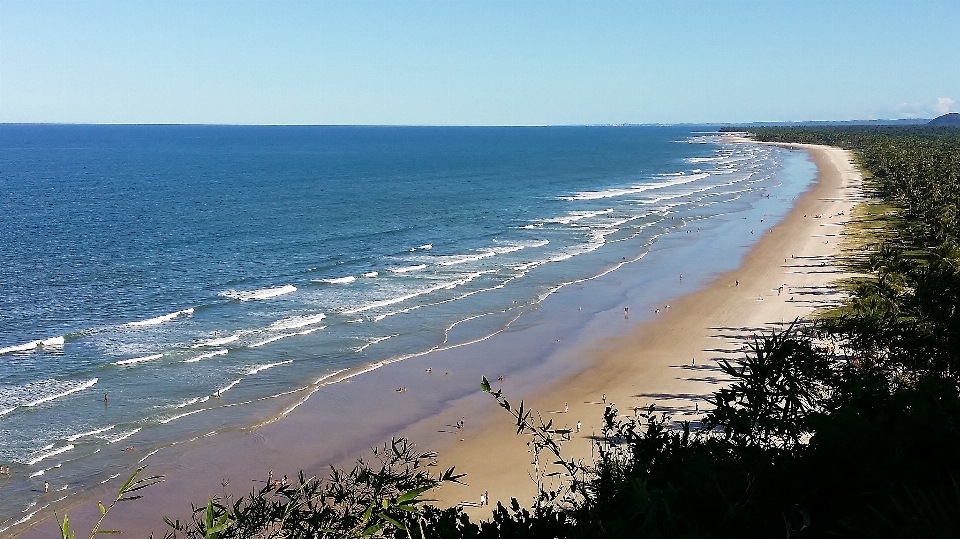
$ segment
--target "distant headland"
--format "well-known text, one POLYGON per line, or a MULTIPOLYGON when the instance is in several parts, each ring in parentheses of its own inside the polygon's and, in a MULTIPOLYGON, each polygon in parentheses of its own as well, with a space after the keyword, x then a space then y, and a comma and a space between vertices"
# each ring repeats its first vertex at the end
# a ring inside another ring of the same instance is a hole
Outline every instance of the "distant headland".
POLYGON ((927 125, 954 126, 960 126, 960 113, 953 112, 942 115, 929 121, 927 125))

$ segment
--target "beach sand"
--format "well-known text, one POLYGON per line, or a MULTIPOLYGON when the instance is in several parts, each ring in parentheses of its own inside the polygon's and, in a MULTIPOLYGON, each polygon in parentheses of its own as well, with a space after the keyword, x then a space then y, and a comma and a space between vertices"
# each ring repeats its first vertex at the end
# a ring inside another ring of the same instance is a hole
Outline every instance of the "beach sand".
MULTIPOLYGON (((800 318, 840 299, 829 284, 842 275, 834 263, 843 227, 861 193, 860 178, 847 152, 832 148, 804 146, 817 165, 819 180, 799 198, 785 219, 773 228, 757 222, 757 233, 763 235, 736 270, 709 278, 699 290, 676 297, 695 288, 696 279, 657 284, 657 290, 643 295, 664 304, 629 304, 599 312, 585 308, 591 299, 589 288, 568 291, 549 308, 535 311, 496 338, 391 364, 350 380, 324 387, 286 417, 254 429, 235 429, 183 443, 145 459, 150 474, 164 474, 166 481, 143 491, 144 499, 122 505, 108 517, 107 527, 133 535, 164 534, 163 517, 187 518, 190 505, 227 492, 240 497, 265 480, 270 469, 276 477, 295 477, 298 470, 325 476, 331 464, 348 465, 357 457, 370 455, 365 449, 405 435, 421 448, 438 450, 441 468, 455 465, 470 486, 446 485, 433 494, 442 506, 464 502, 472 516, 489 517, 489 508, 471 507, 489 490, 491 507, 515 497, 528 506, 535 492, 525 438, 516 436, 511 417, 488 395, 479 392, 480 376, 485 376, 513 402, 523 400, 559 425, 573 426, 580 420, 584 427, 565 447, 573 455, 590 457, 589 435, 597 430, 604 410, 603 395, 623 413, 654 403, 677 419, 696 420, 695 406, 706 409, 705 397, 725 382, 716 367, 716 359, 737 357, 750 334, 800 318), (532 367, 530 357, 548 358, 532 367), (458 430, 456 423, 465 417, 465 427, 458 430), (576 316, 591 311, 590 320, 576 316), (507 374, 502 384, 495 378, 507 374), (629 318, 622 310, 630 305, 629 318)), ((122 477, 86 491, 85 501, 67 499, 47 507, 47 519, 27 530, 8 530, 26 537, 45 537, 58 534, 49 510, 70 511, 70 521, 79 531, 89 530, 99 513, 94 502, 115 496, 118 483, 132 470, 116 470, 122 477)))

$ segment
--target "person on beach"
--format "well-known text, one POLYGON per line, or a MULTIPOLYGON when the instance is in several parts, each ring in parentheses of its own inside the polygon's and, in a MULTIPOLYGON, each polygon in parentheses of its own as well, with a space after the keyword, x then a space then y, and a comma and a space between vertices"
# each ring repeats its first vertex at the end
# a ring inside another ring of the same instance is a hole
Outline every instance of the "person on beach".
POLYGON ((489 494, 487 490, 484 491, 485 504, 488 506, 489 506, 489 494))
POLYGON ((606 397, 605 392, 602 396, 602 401, 605 405, 606 401, 606 397))
POLYGON ((581 429, 581 421, 578 420, 576 424, 576 432, 579 433, 581 429))
POLYGON ((44 493, 50 492, 49 491, 49 483, 48 481, 44 481, 43 489, 44 493))
POLYGON ((568 403, 565 403, 564 413, 568 413, 569 411, 568 403))
POLYGON ((694 366, 694 368, 696 364, 695 362, 695 358, 696 357, 692 358, 691 366, 694 366))
POLYGON ((487 503, 486 491, 480 495, 480 501, 479 506, 482 507, 487 503))
POLYGON ((271 469, 268 474, 268 476, 267 485, 272 487, 274 485, 273 470, 271 469))

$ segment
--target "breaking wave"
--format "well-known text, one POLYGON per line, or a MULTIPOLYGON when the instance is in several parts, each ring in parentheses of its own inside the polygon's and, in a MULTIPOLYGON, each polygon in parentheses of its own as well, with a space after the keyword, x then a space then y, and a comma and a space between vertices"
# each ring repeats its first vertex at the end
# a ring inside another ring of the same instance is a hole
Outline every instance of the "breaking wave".
POLYGON ((285 285, 283 286, 246 291, 231 290, 223 291, 217 295, 241 301, 262 300, 267 299, 291 293, 297 291, 296 287, 292 285, 285 285))

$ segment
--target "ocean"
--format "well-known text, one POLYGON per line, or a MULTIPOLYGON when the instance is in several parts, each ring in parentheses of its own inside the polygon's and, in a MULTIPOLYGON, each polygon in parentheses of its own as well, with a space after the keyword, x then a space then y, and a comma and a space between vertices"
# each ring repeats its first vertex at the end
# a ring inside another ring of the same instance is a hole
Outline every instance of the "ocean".
POLYGON ((499 332, 566 286, 618 271, 643 271, 642 257, 663 236, 694 233, 743 214, 781 216, 814 179, 815 168, 804 153, 769 146, 725 143, 712 126, 480 127, 329 127, 0 125, 0 465, 11 466, 11 476, 0 476, 0 531, 24 522, 49 503, 120 474, 161 447, 284 414, 312 390, 393 361, 482 340, 499 332), (55 494, 41 495, 46 480, 55 494), (136 459, 121 449, 136 446, 136 459))

